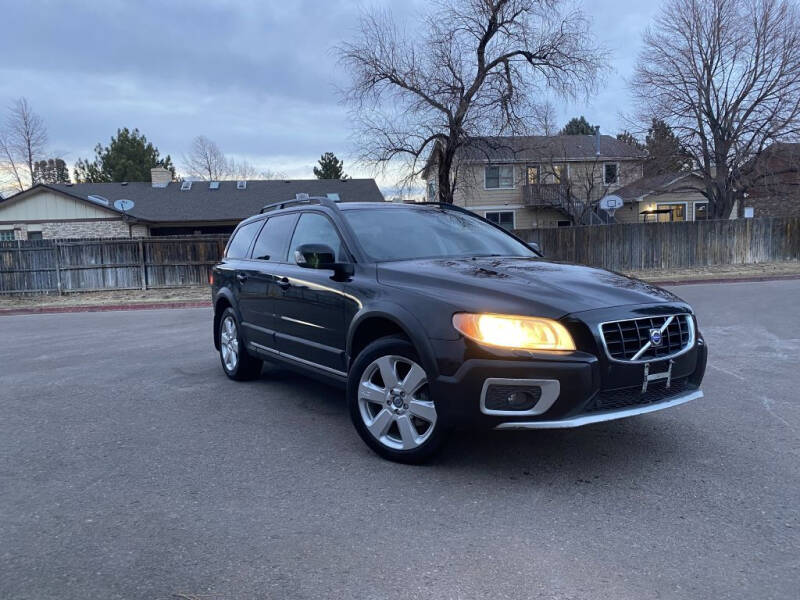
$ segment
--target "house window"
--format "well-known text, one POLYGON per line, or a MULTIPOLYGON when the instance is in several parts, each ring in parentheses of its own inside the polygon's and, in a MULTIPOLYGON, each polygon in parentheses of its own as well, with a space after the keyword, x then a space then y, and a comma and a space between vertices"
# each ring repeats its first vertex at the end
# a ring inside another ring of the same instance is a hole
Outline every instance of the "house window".
POLYGON ((436 182, 432 180, 427 183, 427 189, 428 201, 432 202, 436 201, 436 182))
POLYGON ((498 211, 496 212, 486 212, 484 217, 488 220, 506 229, 514 229, 514 211, 498 211))
POLYGON ((613 185, 619 183, 619 168, 618 163, 604 163, 604 185, 613 185))
POLYGON ((513 166, 509 165, 499 165, 495 166, 485 166, 485 189, 510 189, 514 187, 513 166))
POLYGON ((694 220, 697 221, 704 220, 708 220, 708 201, 703 201, 701 202, 694 202, 694 220))
POLYGON ((15 239, 14 232, 13 230, 0 230, 0 241, 12 241, 15 239))
POLYGON ((548 183, 560 183, 568 178, 568 171, 565 171, 564 165, 551 165, 548 170, 550 177, 548 183))
POLYGON ((559 227, 569 227, 572 225, 571 221, 567 220, 557 220, 556 222, 556 226, 559 227))
POLYGON ((657 218, 658 222, 671 222, 686 221, 687 203, 657 203, 657 218))
POLYGON ((27 235, 28 235, 28 240, 41 240, 43 239, 43 235, 41 231, 37 232, 29 231, 27 235))
POLYGON ((539 184, 539 165, 532 165, 527 167, 527 185, 535 184, 539 184))

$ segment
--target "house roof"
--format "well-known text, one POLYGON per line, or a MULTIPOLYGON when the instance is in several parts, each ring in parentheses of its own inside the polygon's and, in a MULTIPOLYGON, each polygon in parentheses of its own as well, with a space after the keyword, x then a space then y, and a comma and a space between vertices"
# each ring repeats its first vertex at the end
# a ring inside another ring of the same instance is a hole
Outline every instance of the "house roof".
POLYGON ((562 135, 558 136, 526 136, 482 137, 474 138, 468 143, 457 150, 457 159, 461 160, 482 162, 503 160, 518 161, 593 160, 598 157, 604 159, 638 160, 647 157, 646 152, 608 135, 562 135))
POLYGON ((688 185, 686 181, 689 178, 696 179, 700 177, 695 173, 687 172, 671 172, 669 173, 641 178, 613 192, 613 194, 621 197, 624 201, 629 202, 637 201, 649 195, 666 191, 697 191, 697 188, 688 185), (683 182, 676 187, 679 182, 683 182))
POLYGON ((340 201, 385 201, 374 179, 322 180, 312 179, 308 180, 263 180, 247 181, 246 189, 237 189, 237 181, 221 181, 217 189, 211 189, 207 181, 193 181, 190 190, 181 191, 181 182, 170 183, 165 187, 153 187, 150 182, 61 184, 40 184, 1 201, 0 205, 22 199, 40 189, 49 189, 122 215, 114 206, 115 201, 125 199, 133 201, 135 205, 126 213, 135 219, 151 222, 179 222, 238 221, 257 213, 266 204, 293 199, 300 193, 315 195, 338 194, 340 201), (89 200, 88 196, 99 196, 108 200, 108 205, 98 204, 89 200))

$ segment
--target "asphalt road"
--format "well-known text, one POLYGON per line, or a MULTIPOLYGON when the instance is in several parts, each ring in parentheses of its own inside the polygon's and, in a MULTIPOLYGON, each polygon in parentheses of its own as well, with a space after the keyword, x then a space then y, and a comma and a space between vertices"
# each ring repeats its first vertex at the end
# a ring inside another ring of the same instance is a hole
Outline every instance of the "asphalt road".
POLYGON ((0 317, 0 599, 34 599, 447 598, 646 599, 799 598, 800 582, 800 281, 682 286, 676 291, 696 307, 711 353, 703 400, 660 413, 571 431, 458 434, 433 466, 415 467, 386 463, 371 453, 351 429, 341 392, 285 371, 267 370, 257 383, 233 383, 224 377, 209 338, 210 311, 205 309, 0 317))

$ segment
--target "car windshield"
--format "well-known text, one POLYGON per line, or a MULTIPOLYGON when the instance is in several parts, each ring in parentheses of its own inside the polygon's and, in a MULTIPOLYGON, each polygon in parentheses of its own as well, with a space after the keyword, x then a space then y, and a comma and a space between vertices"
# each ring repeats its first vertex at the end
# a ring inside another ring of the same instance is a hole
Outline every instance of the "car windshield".
POLYGON ((342 211, 365 252, 375 261, 384 261, 439 257, 489 256, 537 256, 530 248, 487 222, 461 212, 431 207, 409 207, 385 209, 350 209, 342 211))

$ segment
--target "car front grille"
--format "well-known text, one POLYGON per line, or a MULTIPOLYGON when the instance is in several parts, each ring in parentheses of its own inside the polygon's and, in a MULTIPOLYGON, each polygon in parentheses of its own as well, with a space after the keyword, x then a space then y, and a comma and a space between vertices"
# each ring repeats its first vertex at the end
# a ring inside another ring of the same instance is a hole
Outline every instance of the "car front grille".
POLYGON ((588 413, 621 409, 633 406, 654 404, 667 401, 691 389, 696 389, 696 386, 689 383, 687 378, 671 380, 671 384, 668 389, 665 382, 652 383, 643 395, 640 387, 615 390, 600 391, 583 411, 588 413))
POLYGON ((642 362, 672 357, 693 344, 694 328, 691 315, 679 314, 635 319, 603 323, 601 327, 601 331, 609 357, 619 361, 631 361, 642 362), (661 334, 661 342, 658 346, 651 342, 651 330, 659 330, 661 334))

